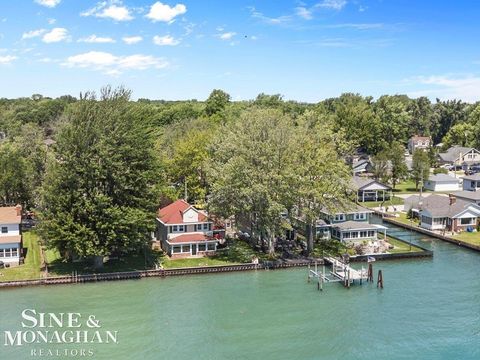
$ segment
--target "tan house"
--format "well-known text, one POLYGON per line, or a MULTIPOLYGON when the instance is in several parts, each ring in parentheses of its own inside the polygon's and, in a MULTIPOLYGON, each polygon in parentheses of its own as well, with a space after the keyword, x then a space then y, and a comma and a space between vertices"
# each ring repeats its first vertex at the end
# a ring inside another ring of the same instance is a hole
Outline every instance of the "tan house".
POLYGON ((414 151, 418 149, 424 149, 422 150, 428 149, 431 145, 432 141, 430 137, 429 137, 414 135, 408 141, 408 150, 412 155, 414 151))
POLYGON ((199 210, 183 200, 178 200, 173 203, 158 210, 157 219, 156 239, 160 242, 161 248, 172 258, 200 257, 208 255, 212 255, 216 252, 219 241, 224 236, 224 232, 217 232, 213 222, 204 211, 199 210))

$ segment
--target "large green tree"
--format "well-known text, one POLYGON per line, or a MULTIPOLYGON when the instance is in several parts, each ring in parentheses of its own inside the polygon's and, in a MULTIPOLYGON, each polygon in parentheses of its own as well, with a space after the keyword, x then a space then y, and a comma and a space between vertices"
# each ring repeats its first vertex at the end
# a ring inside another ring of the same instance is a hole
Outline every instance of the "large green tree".
POLYGON ((86 95, 70 109, 66 116, 65 123, 56 137, 55 158, 48 163, 46 176, 43 186, 41 209, 42 220, 41 233, 49 248, 57 248, 66 259, 73 255, 94 258, 96 266, 101 266, 103 257, 113 254, 121 255, 138 251, 148 244, 150 234, 153 224, 153 215, 157 199, 155 195, 155 162, 152 137, 141 118, 129 106, 129 92, 123 89, 104 88, 98 101, 92 93, 86 95))
POLYGON ((412 158, 412 176, 415 182, 415 187, 417 190, 420 183, 423 188, 423 183, 427 180, 430 174, 430 160, 427 151, 420 149, 414 151, 412 158))

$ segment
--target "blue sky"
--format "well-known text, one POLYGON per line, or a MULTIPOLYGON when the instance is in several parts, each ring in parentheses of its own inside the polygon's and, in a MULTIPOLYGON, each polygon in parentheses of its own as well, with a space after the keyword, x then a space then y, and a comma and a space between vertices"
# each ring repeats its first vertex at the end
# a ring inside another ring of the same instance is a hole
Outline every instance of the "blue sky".
POLYGON ((104 84, 123 85, 133 90, 134 98, 169 99, 205 99, 213 88, 220 88, 230 93, 235 100, 254 98, 259 92, 283 94, 286 99, 314 102, 346 92, 353 92, 377 97, 383 94, 404 94, 446 99, 455 98, 470 101, 480 100, 480 50, 478 43, 480 36, 480 2, 467 0, 463 1, 365 0, 262 1, 214 0, 201 1, 109 0, 18 0, 0 2, 0 97, 29 96, 36 93, 54 97, 66 94, 78 95, 81 91, 98 89, 104 84))

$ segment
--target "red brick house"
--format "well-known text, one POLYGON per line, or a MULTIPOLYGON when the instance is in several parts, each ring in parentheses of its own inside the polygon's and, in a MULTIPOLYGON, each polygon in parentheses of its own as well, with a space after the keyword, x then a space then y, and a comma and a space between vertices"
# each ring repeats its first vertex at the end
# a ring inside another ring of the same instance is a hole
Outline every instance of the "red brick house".
POLYGON ((173 203, 158 210, 157 219, 156 239, 160 242, 161 247, 171 258, 201 257, 215 254, 219 242, 223 237, 225 231, 217 231, 212 221, 204 211, 197 209, 183 200, 178 200, 173 203))

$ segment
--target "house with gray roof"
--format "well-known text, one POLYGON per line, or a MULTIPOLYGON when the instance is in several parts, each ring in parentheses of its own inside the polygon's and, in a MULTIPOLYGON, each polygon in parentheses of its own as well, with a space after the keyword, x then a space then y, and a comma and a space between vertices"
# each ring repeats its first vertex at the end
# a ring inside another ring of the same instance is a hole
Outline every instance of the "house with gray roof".
POLYGON ((352 180, 353 188, 357 193, 357 201, 361 202, 368 201, 382 201, 387 200, 391 198, 391 187, 380 182, 374 179, 366 178, 364 177, 354 176, 352 180))
POLYGON ((455 145, 455 146, 451 147, 445 152, 439 154, 439 161, 444 164, 461 165, 472 165, 480 162, 480 153, 477 149, 469 147, 463 147, 455 145))
POLYGON ((460 188, 460 180, 449 175, 445 174, 438 174, 432 175, 424 182, 424 188, 433 191, 458 191, 460 188))
POLYGON ((331 209, 323 208, 321 211, 321 219, 325 221, 328 224, 334 224, 343 222, 348 221, 369 222, 369 216, 374 212, 371 210, 361 206, 354 203, 342 204, 338 203, 331 209))
POLYGON ((480 174, 478 173, 471 175, 462 177, 463 181, 463 190, 466 191, 476 191, 480 190, 480 174))
POLYGON ((419 214, 420 222, 420 227, 430 230, 443 230, 459 232, 476 228, 478 224, 480 215, 480 206, 473 203, 458 199, 454 195, 446 196, 433 194, 427 197, 422 197, 415 195, 411 196, 405 200, 405 211, 411 210, 419 214))
POLYGON ((456 197, 457 199, 472 203, 479 205, 480 205, 480 191, 470 191, 462 190, 464 191, 460 191, 451 193, 451 195, 456 197))
POLYGON ((386 232, 387 228, 384 226, 375 224, 371 224, 363 222, 353 221, 347 221, 339 223, 332 225, 332 237, 337 239, 343 242, 362 242, 366 240, 378 240, 378 232, 383 232, 384 238, 386 238, 386 232))

